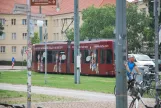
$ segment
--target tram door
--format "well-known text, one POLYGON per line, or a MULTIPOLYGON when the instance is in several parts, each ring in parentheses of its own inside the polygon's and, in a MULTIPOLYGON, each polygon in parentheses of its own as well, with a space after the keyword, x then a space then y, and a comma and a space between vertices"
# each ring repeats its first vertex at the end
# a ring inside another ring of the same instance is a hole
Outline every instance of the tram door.
POLYGON ((66 73, 66 52, 64 51, 53 51, 53 64, 54 62, 53 72, 62 73, 66 73))

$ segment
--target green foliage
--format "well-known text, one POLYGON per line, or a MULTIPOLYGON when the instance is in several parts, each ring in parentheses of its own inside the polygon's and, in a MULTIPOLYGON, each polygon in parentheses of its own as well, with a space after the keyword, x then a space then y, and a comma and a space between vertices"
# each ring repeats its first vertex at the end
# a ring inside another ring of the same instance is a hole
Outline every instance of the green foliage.
POLYGON ((128 50, 130 51, 134 51, 135 49, 136 53, 138 50, 140 53, 140 50, 143 46, 145 42, 146 42, 149 47, 153 41, 153 30, 150 26, 151 22, 152 22, 151 18, 146 15, 146 13, 142 12, 138 12, 137 7, 136 5, 130 4, 129 4, 127 8, 127 32, 128 46, 128 50))
POLYGON ((113 5, 107 5, 100 8, 97 8, 93 7, 93 6, 83 10, 82 13, 82 17, 83 23, 80 29, 80 33, 81 39, 83 39, 90 38, 88 39, 97 38, 114 38, 114 34, 113 34, 115 22, 115 9, 113 5))
POLYGON ((68 40, 73 41, 74 41, 74 29, 73 28, 68 30, 67 29, 66 35, 68 39, 68 40))
POLYGON ((4 28, 0 22, 0 35, 4 34, 3 33, 4 28))
POLYGON ((38 33, 36 32, 35 31, 34 36, 35 37, 31 38, 31 43, 34 44, 41 42, 40 41, 39 36, 38 38, 38 33))
MULTIPOLYGON (((82 40, 87 38, 90 39, 94 38, 97 39, 104 38, 108 39, 115 38, 114 30, 115 26, 116 12, 116 7, 112 5, 105 5, 105 6, 98 8, 93 7, 93 6, 83 10, 82 13, 82 17, 83 23, 80 29, 80 39, 82 40)), ((142 12, 138 12, 137 7, 136 5, 132 4, 128 4, 127 7, 127 31, 128 47, 128 51, 133 51, 137 49, 140 50, 143 44, 143 43, 147 42, 147 45, 152 46, 153 38, 153 30, 150 26, 150 25, 152 22, 151 18, 146 15, 146 14, 142 12)))

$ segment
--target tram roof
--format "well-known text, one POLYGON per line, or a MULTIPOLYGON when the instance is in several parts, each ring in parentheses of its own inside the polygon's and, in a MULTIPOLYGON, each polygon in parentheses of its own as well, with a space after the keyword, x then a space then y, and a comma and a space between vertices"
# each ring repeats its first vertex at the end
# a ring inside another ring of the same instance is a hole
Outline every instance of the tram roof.
MULTIPOLYGON (((88 41, 90 40, 80 41, 80 45, 82 43, 93 43, 104 42, 111 41, 115 41, 115 39, 104 39, 100 40, 94 40, 88 41)), ((46 43, 49 44, 47 45, 54 44, 67 44, 69 42, 67 41, 50 41, 46 43)), ((42 43, 34 44, 35 45, 44 45, 45 43, 46 42, 40 42, 42 43)), ((74 41, 72 41, 71 44, 74 44, 74 41)))

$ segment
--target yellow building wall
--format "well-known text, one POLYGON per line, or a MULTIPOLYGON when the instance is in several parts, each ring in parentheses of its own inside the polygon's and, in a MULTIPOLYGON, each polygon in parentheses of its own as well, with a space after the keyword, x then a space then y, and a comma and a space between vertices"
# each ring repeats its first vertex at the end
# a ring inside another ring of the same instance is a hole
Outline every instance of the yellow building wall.
MULTIPOLYGON (((5 23, 4 28, 5 38, 4 40, 0 40, 0 46, 5 46, 6 48, 6 52, 4 53, 0 53, 0 61, 4 60, 7 61, 11 61, 11 58, 14 57, 15 57, 16 61, 19 61, 26 60, 26 56, 25 52, 22 60, 21 49, 24 47, 22 46, 27 46, 27 40, 25 40, 24 41, 22 33, 27 33, 27 25, 22 25, 22 19, 26 19, 27 18, 26 15, 22 15, 4 14, 0 14, 0 19, 3 18, 6 20, 5 23), (11 25, 11 19, 16 19, 16 25, 11 25), (16 33, 16 40, 12 40, 12 33, 16 33), (16 52, 14 53, 12 53, 12 46, 16 46, 16 52)), ((68 14, 59 15, 53 16, 46 16, 47 23, 47 27, 48 37, 47 41, 62 41, 67 40, 65 33, 61 33, 63 25, 62 20, 63 22, 65 18, 72 18, 74 15, 74 13, 70 13, 68 14)), ((67 19, 67 23, 64 26, 63 31, 66 29, 71 22, 72 21, 71 19, 67 19)), ((39 35, 39 27, 36 25, 35 24, 34 32, 38 32, 39 35)), ((81 13, 79 13, 80 19, 80 26, 82 23, 82 17, 81 13)), ((44 32, 45 28, 43 26, 42 34, 43 34, 42 38, 44 42, 44 32)), ((73 22, 69 28, 74 28, 74 20, 73 22)))

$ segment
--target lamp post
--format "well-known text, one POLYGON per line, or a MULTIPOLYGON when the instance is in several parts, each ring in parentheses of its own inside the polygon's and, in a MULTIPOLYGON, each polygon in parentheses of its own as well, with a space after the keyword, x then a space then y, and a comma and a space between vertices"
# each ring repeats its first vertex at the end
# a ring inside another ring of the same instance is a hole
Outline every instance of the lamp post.
MULTIPOLYGON (((159 38, 159 21, 158 17, 160 13, 159 9, 160 11, 160 9, 159 5, 160 7, 159 3, 160 5, 160 0, 154 0, 154 9, 155 23, 155 40, 154 38, 155 42, 155 76, 156 86, 156 90, 157 90, 159 85, 158 84, 159 80, 158 69, 158 52, 159 38)), ((159 108, 158 94, 156 94, 156 98, 157 108, 159 108)))
MULTIPOLYGON (((45 25, 45 32, 44 36, 45 42, 45 51, 43 55, 45 58, 45 74, 44 79, 45 85, 47 82, 46 78, 47 74, 47 27, 45 25)), ((40 27, 44 26, 43 25, 43 21, 39 20, 37 20, 37 25, 40 27)))
POLYGON ((78 9, 79 5, 78 6, 79 2, 78 1, 80 0, 74 0, 74 78, 75 84, 80 84, 80 48, 79 50, 80 46, 79 48, 80 44, 79 46, 79 39, 80 41, 79 36, 79 7, 78 9))

